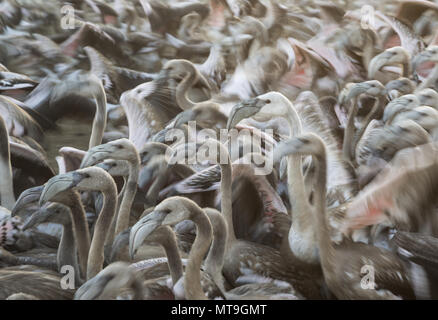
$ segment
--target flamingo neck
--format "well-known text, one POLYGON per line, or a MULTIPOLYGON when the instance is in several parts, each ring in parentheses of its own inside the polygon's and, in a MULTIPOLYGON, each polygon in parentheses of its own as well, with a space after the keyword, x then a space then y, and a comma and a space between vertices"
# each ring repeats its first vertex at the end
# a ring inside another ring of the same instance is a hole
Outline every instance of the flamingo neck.
POLYGON ((63 224, 63 229, 60 242, 58 248, 57 254, 57 258, 58 270, 61 271, 61 267, 69 265, 69 266, 73 266, 75 270, 78 270, 78 266, 77 261, 75 239, 74 232, 71 219, 69 217, 69 221, 63 224))
POLYGON ((373 40, 367 37, 367 41, 365 43, 364 48, 363 46, 362 61, 364 66, 369 66, 372 59, 376 54, 375 44, 373 40))
POLYGON ((15 198, 13 190, 13 180, 10 151, 9 138, 8 131, 5 124, 4 120, 0 115, 0 158, 0 176, 2 180, 0 184, 0 191, 1 205, 11 211, 15 203, 15 198))
POLYGON ((103 87, 100 82, 98 86, 99 88, 99 93, 96 95, 94 97, 96 104, 96 110, 94 120, 93 118, 92 130, 89 143, 89 150, 93 147, 101 144, 103 136, 106 126, 107 117, 106 112, 106 108, 107 104, 106 95, 103 87))
POLYGON ((130 212, 132 207, 137 190, 137 184, 139 175, 140 167, 140 159, 137 153, 135 161, 129 161, 129 174, 125 189, 123 198, 119 210, 115 230, 114 236, 117 236, 121 232, 125 230, 129 227, 130 212))
POLYGON ((228 251, 232 244, 236 239, 233 223, 232 202, 232 168, 230 162, 230 158, 228 155, 227 164, 220 164, 221 170, 221 183, 220 187, 221 193, 221 210, 227 224, 228 231, 228 235, 226 245, 226 251, 228 251))
POLYGON ((70 193, 68 198, 70 199, 68 205, 71 210, 72 225, 78 256, 79 262, 82 278, 85 278, 86 273, 88 256, 90 248, 90 234, 88 224, 86 217, 85 211, 82 205, 78 192, 74 191, 70 193))
POLYGON ((402 64, 403 72, 402 76, 404 77, 409 78, 411 72, 410 67, 410 62, 408 58, 407 61, 406 61, 402 64))
POLYGON ((378 99, 376 99, 373 106, 371 110, 367 115, 364 121, 355 138, 355 141, 351 149, 351 159, 354 159, 355 157, 356 146, 361 139, 366 130, 366 129, 371 121, 376 118, 380 118, 379 115, 384 105, 385 96, 381 95, 378 99))
POLYGON ((225 292, 224 283, 224 279, 222 273, 224 262, 226 248, 227 242, 227 226, 225 220, 221 217, 209 216, 213 229, 213 241, 204 264, 206 272, 212 276, 215 282, 223 292, 225 292))
POLYGON ((354 147, 353 144, 355 127, 354 129, 354 122, 356 115, 358 111, 358 100, 359 99, 355 98, 351 107, 350 108, 347 121, 346 127, 344 131, 343 148, 343 155, 345 160, 349 162, 352 160, 352 151, 354 147))
POLYGON ((317 178, 318 184, 315 185, 315 191, 314 195, 315 203, 313 215, 316 220, 315 222, 318 230, 317 235, 317 239, 318 241, 320 258, 323 270, 328 270, 334 261, 333 260, 335 250, 331 241, 327 225, 326 210, 326 193, 327 189, 326 185, 327 177, 327 169, 325 148, 323 148, 320 154, 313 157, 316 161, 315 175, 317 178))
MULTIPOLYGON (((112 221, 108 237, 107 238, 105 244, 106 247, 108 247, 112 248, 115 236, 116 223, 118 219, 114 218, 112 221)), ((120 206, 124 196, 128 178, 129 177, 123 176, 123 186, 120 192, 117 197, 117 203, 116 212, 118 213, 120 210, 120 206)))
MULTIPOLYGON (((305 192, 303 172, 302 171, 302 159, 301 155, 289 155, 287 158, 287 165, 288 171, 287 180, 290 204, 292 209, 293 224, 295 224, 295 231, 299 230, 301 226, 305 226, 308 219, 310 209, 307 200, 305 192)), ((290 127, 290 137, 299 136, 302 132, 302 128, 301 121, 294 107, 290 104, 287 115, 287 119, 290 127)))
POLYGON ((128 176, 123 176, 123 185, 121 191, 119 193, 117 199, 118 197, 118 202, 117 211, 119 210, 122 199, 123 198, 126 187, 127 179, 128 181, 128 176))
POLYGON ((160 191, 163 189, 166 184, 168 180, 169 174, 169 170, 160 170, 161 171, 160 173, 149 189, 146 196, 146 199, 149 205, 154 205, 157 203, 159 196, 160 191))
POLYGON ((178 85, 176 89, 176 100, 179 107, 184 110, 190 109, 194 107, 195 103, 190 100, 187 95, 188 90, 193 86, 197 78, 197 75, 194 69, 191 71, 187 72, 186 76, 183 79, 178 85))
POLYGON ((180 253, 179 253, 177 241, 174 233, 171 229, 167 227, 163 229, 163 241, 159 244, 161 244, 165 251, 169 267, 169 269, 173 285, 176 284, 179 279, 183 276, 183 267, 180 253))
MULTIPOLYGON (((302 159, 301 155, 290 154, 287 158, 287 164, 288 170, 287 181, 290 203, 292 211, 292 223, 288 234, 290 248, 293 254, 299 259, 303 261, 314 263, 317 256, 315 253, 317 244, 314 227, 312 223, 311 210, 306 191, 302 169, 302 159)), ((289 103, 288 111, 286 117, 289 123, 290 129, 290 136, 292 137, 300 135, 302 131, 301 121, 293 105, 289 103)))
POLYGON ((206 214, 200 208, 196 208, 196 212, 192 220, 196 225, 197 231, 195 240, 190 251, 189 258, 186 269, 184 280, 184 284, 186 299, 191 300, 208 300, 202 289, 201 282, 201 274, 200 269, 204 258, 210 246, 212 238, 212 226, 206 214))
POLYGON ((104 259, 104 247, 105 241, 109 233, 108 230, 109 230, 116 211, 117 203, 117 189, 115 183, 108 184, 108 188, 101 190, 103 197, 103 206, 95 225, 94 232, 88 257, 87 274, 87 280, 92 278, 102 270, 104 259))

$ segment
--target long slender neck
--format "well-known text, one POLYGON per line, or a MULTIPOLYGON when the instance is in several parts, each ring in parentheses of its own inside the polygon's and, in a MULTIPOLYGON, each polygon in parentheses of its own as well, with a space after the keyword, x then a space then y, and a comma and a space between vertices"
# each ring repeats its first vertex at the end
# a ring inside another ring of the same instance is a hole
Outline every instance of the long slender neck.
POLYGON ((104 199, 103 206, 96 223, 90 250, 88 257, 87 274, 87 280, 89 280, 102 270, 104 259, 104 246, 107 235, 108 236, 111 223, 116 211, 117 201, 117 189, 114 183, 108 186, 108 188, 102 191, 104 199))
POLYGON ((73 266, 77 271, 77 264, 75 238, 72 223, 70 218, 69 221, 63 224, 63 230, 59 246, 58 245, 57 258, 58 270, 60 270, 62 266, 68 266, 66 265, 73 266))
POLYGON ((184 280, 184 284, 186 299, 191 300, 206 300, 207 298, 202 289, 201 282, 201 274, 200 270, 202 262, 210 246, 212 235, 212 227, 208 218, 204 212, 200 208, 196 208, 197 211, 194 216, 193 221, 197 227, 197 235, 190 251, 188 264, 187 265, 184 280))
POLYGON ((102 84, 99 85, 100 90, 99 94, 95 95, 96 109, 95 116, 93 120, 91 136, 90 135, 89 148, 102 144, 103 135, 106 127, 106 105, 107 107, 106 95, 102 84))
MULTIPOLYGON (((288 173, 287 180, 290 204, 292 209, 292 225, 296 233, 310 225, 309 224, 309 214, 310 208, 307 200, 304 183, 304 179, 302 169, 302 164, 301 155, 289 155, 287 159, 288 169, 288 173)), ((302 126, 298 115, 291 104, 288 109, 287 118, 290 128, 290 136, 292 137, 300 135, 302 131, 302 126)))
POLYGON ((327 169, 325 148, 323 148, 321 153, 316 156, 316 163, 315 174, 317 178, 318 184, 315 185, 316 190, 314 196, 315 200, 314 213, 314 218, 316 218, 316 225, 318 230, 317 235, 321 264, 325 270, 330 267, 334 256, 334 250, 329 233, 327 225, 326 212, 326 191, 327 169))
POLYGON ((71 211, 72 225, 75 238, 79 262, 81 273, 82 278, 84 279, 86 273, 88 256, 90 248, 90 234, 86 217, 85 211, 82 205, 78 191, 73 191, 68 195, 69 203, 63 203, 70 207, 71 211))
POLYGON ((352 160, 352 154, 354 135, 354 122, 358 109, 358 99, 354 99, 353 103, 349 111, 349 113, 346 127, 344 132, 343 149, 343 155, 345 160, 349 162, 352 160))
POLYGON ((117 213, 120 207, 121 202, 125 192, 126 186, 127 184, 128 176, 123 176, 123 185, 121 190, 118 195, 118 198, 117 213))
POLYGON ((228 156, 226 164, 221 164, 221 183, 220 187, 221 193, 221 210, 227 224, 228 230, 228 235, 226 245, 226 251, 228 251, 236 239, 233 223, 232 202, 232 169, 230 157, 228 156))
POLYGON ((179 279, 183 276, 183 267, 181 257, 178 248, 178 246, 175 234, 170 228, 166 227, 161 230, 163 237, 163 241, 160 243, 163 247, 165 251, 173 284, 176 284, 179 279))
POLYGON ((129 162, 129 175, 124 193, 123 199, 120 205, 116 225, 114 237, 116 236, 121 232, 127 229, 129 225, 130 214, 132 206, 137 190, 137 184, 139 175, 140 165, 140 160, 138 154, 135 161, 129 162))
POLYGON ((363 48, 362 59, 364 67, 365 66, 369 66, 370 63, 372 59, 376 54, 375 49, 375 42, 369 39, 366 42, 364 47, 363 48))
POLYGON ((168 171, 167 168, 164 170, 159 170, 161 171, 157 178, 153 183, 149 189, 147 193, 146 198, 148 205, 156 205, 157 200, 158 202, 159 193, 163 188, 167 182, 168 181, 169 173, 169 169, 168 171))
POLYGON ((15 203, 15 198, 13 190, 13 181, 12 168, 10 158, 10 154, 9 137, 5 122, 1 116, 0 117, 0 178, 1 176, 0 189, 1 205, 11 211, 15 203))
POLYGON ((188 90, 192 87, 196 80, 197 76, 196 72, 192 71, 191 72, 187 72, 186 76, 183 79, 178 85, 176 89, 176 100, 179 107, 184 110, 190 109, 195 106, 195 103, 190 100, 187 95, 188 90))
MULTIPOLYGON (((113 218, 112 221, 110 229, 108 236, 106 240, 105 246, 107 246, 111 249, 115 238, 115 235, 116 225, 118 218, 113 218)), ((122 189, 120 192, 117 197, 118 201, 117 202, 116 212, 118 213, 120 210, 121 203, 125 194, 128 177, 123 176, 123 181, 124 181, 122 189)))
POLYGON ((352 144, 351 153, 351 159, 354 159, 355 156, 356 146, 362 137, 367 127, 372 120, 376 118, 379 118, 378 114, 379 114, 384 105, 384 102, 385 96, 381 95, 378 99, 376 99, 373 106, 371 110, 367 115, 364 121, 355 138, 354 139, 354 143, 352 144))
POLYGON ((403 77, 409 78, 407 77, 409 77, 411 72, 410 71, 410 63, 408 59, 407 61, 402 64, 403 70, 403 77))
MULTIPOLYGON (((213 241, 210 249, 204 264, 206 272, 212 276, 215 282, 223 292, 225 292, 224 283, 224 279, 222 274, 222 270, 224 263, 225 254, 227 241, 227 225, 225 221, 222 217, 213 215, 209 215, 210 221, 212 225, 213 229, 213 241)), ((210 209, 205 209, 206 211, 210 209)))

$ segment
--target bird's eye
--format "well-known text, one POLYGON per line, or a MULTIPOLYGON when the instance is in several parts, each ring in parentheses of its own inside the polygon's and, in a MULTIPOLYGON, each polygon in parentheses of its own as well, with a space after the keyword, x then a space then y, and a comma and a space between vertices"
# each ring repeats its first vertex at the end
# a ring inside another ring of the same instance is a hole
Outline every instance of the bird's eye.
POLYGON ((411 103, 414 101, 412 99, 408 99, 408 102, 411 103))
POLYGON ((118 150, 119 149, 123 149, 123 145, 117 145, 118 150))
POLYGON ((371 87, 374 88, 375 86, 375 84, 371 84, 371 87))
POLYGON ((305 144, 306 144, 310 141, 308 139, 304 138, 299 138, 299 142, 300 141, 305 144))
POLYGON ((429 95, 425 95, 423 96, 427 99, 431 99, 431 96, 429 95))
POLYGON ((90 174, 86 173, 84 174, 84 178, 90 178, 90 174))
POLYGON ((271 101, 272 100, 268 99, 266 100, 265 101, 266 105, 267 104, 271 103, 271 101))

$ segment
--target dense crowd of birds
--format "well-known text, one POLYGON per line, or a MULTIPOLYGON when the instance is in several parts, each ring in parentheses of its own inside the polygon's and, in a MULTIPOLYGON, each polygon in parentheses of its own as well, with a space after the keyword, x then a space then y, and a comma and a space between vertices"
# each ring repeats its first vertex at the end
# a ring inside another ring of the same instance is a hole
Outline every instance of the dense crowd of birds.
POLYGON ((329 0, 190 0, 186 1, 154 0, 2 0, 0 10, 0 299, 438 299, 438 94, 438 2, 421 0, 329 0), (237 139, 219 139, 220 132, 237 132, 237 139), (256 171, 271 162, 273 169, 261 175, 256 171), (205 154, 204 161, 189 162, 196 154, 205 154), (182 135, 168 139, 176 129, 182 135))

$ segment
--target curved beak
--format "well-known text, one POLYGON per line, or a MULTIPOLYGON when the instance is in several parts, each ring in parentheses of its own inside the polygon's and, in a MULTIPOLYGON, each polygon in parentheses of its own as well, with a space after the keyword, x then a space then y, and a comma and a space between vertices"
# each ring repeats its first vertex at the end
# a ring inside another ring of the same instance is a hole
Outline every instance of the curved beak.
POLYGON ((368 87, 365 83, 359 83, 352 86, 347 95, 345 101, 350 101, 359 95, 367 91, 368 87))
POLYGON ((16 202, 11 212, 11 216, 15 216, 16 215, 24 208, 29 204, 38 201, 44 188, 44 185, 40 186, 36 187, 30 188, 22 192, 16 202))
POLYGON ((151 152, 146 153, 140 154, 140 165, 143 166, 147 164, 151 159, 153 155, 151 152))
POLYGON ((107 147, 109 147, 106 145, 99 145, 89 149, 82 160, 80 167, 81 169, 87 167, 92 166, 101 161, 109 157, 111 152, 107 147))
POLYGON ((389 81, 385 86, 387 93, 387 99, 390 101, 402 95, 401 94, 399 91, 399 88, 402 84, 400 80, 391 80, 393 81, 389 81))
POLYGON ((41 207, 29 217, 25 223, 23 224, 22 229, 24 230, 28 229, 45 222, 47 215, 47 209, 46 211, 44 207, 41 207))
POLYGON ((385 86, 387 91, 389 92, 393 90, 398 90, 399 86, 400 86, 401 82, 400 80, 391 80, 393 81, 389 81, 385 86))
POLYGON ((107 172, 110 170, 111 166, 109 163, 105 162, 100 162, 102 163, 99 163, 94 166, 99 167, 101 168, 107 172))
POLYGON ((304 144, 303 143, 299 138, 291 138, 293 139, 286 140, 279 143, 278 143, 274 149, 273 157, 273 161, 274 163, 278 163, 284 157, 288 155, 294 154, 298 152, 300 147, 304 144))
POLYGON ((95 277, 89 280, 80 287, 76 292, 74 298, 76 300, 94 300, 98 299, 103 292, 105 288, 109 281, 114 277, 110 274, 102 275, 97 274, 95 277))
POLYGON ((250 117, 259 112, 262 107, 266 104, 262 99, 254 98, 242 102, 238 104, 233 107, 228 118, 227 125, 227 130, 233 128, 242 120, 250 117))
POLYGON ((146 238, 152 234, 153 232, 161 226, 163 221, 164 221, 167 214, 161 211, 153 211, 138 221, 131 229, 129 240, 129 252, 131 259, 133 259, 137 250, 142 244, 146 238))
POLYGON ((391 56, 388 52, 385 51, 374 57, 373 58, 370 62, 368 69, 368 78, 373 80, 375 75, 383 66, 387 65, 391 56))
POLYGON ((196 119, 196 113, 193 109, 189 109, 180 113, 175 117, 175 121, 173 127, 175 128, 179 128, 180 126, 196 119))
POLYGON ((70 172, 60 175, 58 175, 48 180, 48 182, 46 183, 39 199, 39 205, 42 206, 46 202, 51 200, 59 193, 72 188, 76 186, 83 178, 83 174, 73 171, 75 172, 70 172))
POLYGON ((163 69, 157 74, 156 79, 159 80, 164 79, 168 79, 170 76, 170 70, 168 69, 163 69))
POLYGON ((417 55, 412 59, 412 70, 415 71, 422 63, 426 62, 431 59, 432 55, 432 54, 430 51, 426 50, 424 51, 423 51, 417 55))
POLYGON ((394 118, 398 113, 404 109, 406 109, 406 105, 401 102, 394 100, 385 107, 382 119, 384 123, 389 124, 391 123, 394 118))

